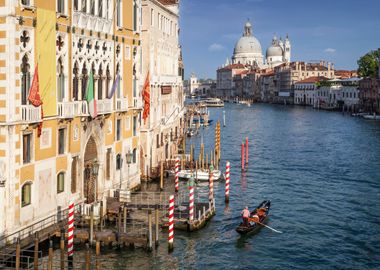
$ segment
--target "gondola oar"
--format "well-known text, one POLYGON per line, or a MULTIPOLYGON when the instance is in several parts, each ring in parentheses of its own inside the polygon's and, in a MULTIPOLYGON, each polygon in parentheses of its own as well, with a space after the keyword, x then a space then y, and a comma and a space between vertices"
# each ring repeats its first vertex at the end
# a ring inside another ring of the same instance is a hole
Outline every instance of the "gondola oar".
POLYGON ((259 222, 256 222, 259 224, 273 231, 278 233, 282 233, 282 232, 275 229, 269 226, 259 222))

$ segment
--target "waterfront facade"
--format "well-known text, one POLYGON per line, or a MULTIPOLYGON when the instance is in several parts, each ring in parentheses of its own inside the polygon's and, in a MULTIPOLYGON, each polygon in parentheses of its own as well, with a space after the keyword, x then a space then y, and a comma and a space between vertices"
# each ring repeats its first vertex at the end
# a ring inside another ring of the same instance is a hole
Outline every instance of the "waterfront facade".
POLYGON ((141 141, 140 154, 142 158, 141 163, 141 167, 142 173, 145 178, 153 178, 158 176, 158 171, 160 162, 172 158, 177 154, 180 135, 183 131, 184 123, 183 117, 184 113, 183 68, 181 56, 181 48, 179 45, 179 3, 175 0, 142 0, 142 7, 143 20, 142 31, 142 46, 144 58, 142 65, 142 73, 146 81, 150 88, 149 111, 147 118, 143 120, 143 126, 141 130, 141 141))
POLYGON ((52 215, 56 215, 57 210, 67 208, 69 201, 91 203, 103 200, 118 188, 133 188, 140 184, 139 148, 140 114, 142 108, 140 73, 141 52, 140 48, 141 0, 69 1, 20 0, 2 2, 0 9, 1 18, 0 31, 1 35, 0 114, 0 206, 0 234, 8 234, 52 215), (36 107, 31 104, 33 100, 29 94, 31 90, 39 92, 43 104, 36 107), (30 86, 39 78, 39 86, 30 86), (127 166, 125 157, 131 157, 127 166))
POLYGON ((298 105, 302 105, 315 106, 317 98, 317 94, 318 82, 323 81, 328 79, 325 77, 311 77, 306 79, 305 79, 295 83, 294 90, 294 104, 298 105))

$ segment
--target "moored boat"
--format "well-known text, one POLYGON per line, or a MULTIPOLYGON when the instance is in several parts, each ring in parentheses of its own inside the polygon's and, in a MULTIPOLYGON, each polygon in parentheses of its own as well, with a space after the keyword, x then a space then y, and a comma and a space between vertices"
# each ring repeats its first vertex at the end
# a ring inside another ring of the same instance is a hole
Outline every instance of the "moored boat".
MULTIPOLYGON (((263 225, 256 223, 245 225, 241 222, 239 226, 236 229, 237 232, 241 234, 245 234, 259 231, 263 226, 263 225)), ((256 214, 257 210, 262 208, 266 209, 266 213, 264 217, 260 219, 260 223, 265 224, 267 221, 269 217, 269 212, 271 204, 272 203, 268 200, 264 200, 257 208, 250 213, 250 217, 251 217, 256 214)))
MULTIPOLYGON (((188 180, 189 179, 193 176, 195 180, 202 181, 208 181, 209 179, 209 173, 208 171, 200 170, 195 171, 197 172, 190 170, 180 170, 178 174, 179 178, 188 180)), ((213 170, 213 180, 216 181, 220 179, 221 177, 221 171, 217 170, 213 170)))

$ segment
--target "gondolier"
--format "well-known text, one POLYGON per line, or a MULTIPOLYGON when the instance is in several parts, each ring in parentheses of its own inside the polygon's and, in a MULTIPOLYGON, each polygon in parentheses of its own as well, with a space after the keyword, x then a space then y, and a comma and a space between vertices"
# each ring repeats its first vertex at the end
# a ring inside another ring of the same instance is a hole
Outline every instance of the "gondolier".
POLYGON ((242 211, 241 213, 243 221, 243 225, 248 226, 249 216, 250 218, 250 212, 248 208, 248 206, 246 206, 242 211))

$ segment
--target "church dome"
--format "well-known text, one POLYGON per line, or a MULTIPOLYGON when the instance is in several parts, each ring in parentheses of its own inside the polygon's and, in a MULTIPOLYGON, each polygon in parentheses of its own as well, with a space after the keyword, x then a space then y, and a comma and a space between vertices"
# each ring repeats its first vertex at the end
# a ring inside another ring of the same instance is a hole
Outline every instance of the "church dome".
POLYGON ((259 65, 263 64, 262 48, 260 42, 253 36, 252 31, 252 25, 248 20, 244 27, 244 31, 243 35, 237 42, 234 49, 233 58, 233 63, 249 64, 251 65, 255 63, 259 65))
POLYGON ((269 47, 268 48, 266 52, 266 56, 267 58, 270 57, 274 57, 278 56, 282 57, 283 53, 283 51, 281 47, 277 45, 273 45, 269 47))
POLYGON ((245 53, 252 54, 260 54, 261 56, 262 51, 260 42, 253 36, 242 36, 235 45, 234 54, 247 54, 245 53))

